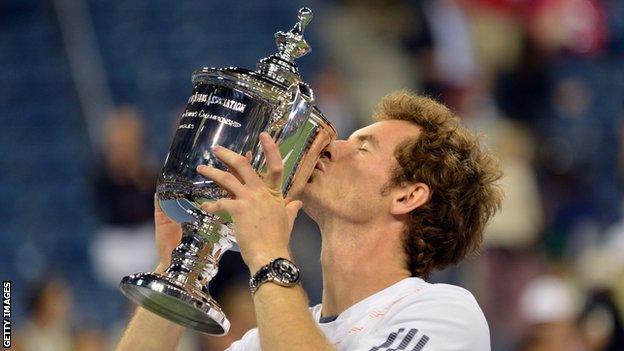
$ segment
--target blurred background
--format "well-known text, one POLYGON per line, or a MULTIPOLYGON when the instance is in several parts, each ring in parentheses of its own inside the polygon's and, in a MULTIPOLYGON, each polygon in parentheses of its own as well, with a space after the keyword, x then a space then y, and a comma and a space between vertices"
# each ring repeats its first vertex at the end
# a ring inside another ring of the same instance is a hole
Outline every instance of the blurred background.
MULTIPOLYGON (((126 274, 153 269, 157 258, 152 237, 152 198, 157 174, 166 154, 178 118, 191 91, 191 71, 204 66, 254 68, 257 60, 275 52, 274 31, 291 29, 299 7, 310 6, 316 15, 305 34, 314 51, 298 61, 302 76, 315 90, 319 107, 343 137, 371 122, 371 109, 382 96, 395 89, 411 89, 443 101, 457 111, 467 126, 486 135, 485 142, 502 160, 507 201, 489 227, 481 254, 434 276, 431 281, 453 283, 469 289, 478 299, 490 324, 493 350, 624 350, 624 211, 624 0, 534 0, 312 1, 260 0, 250 1, 134 0, 0 0, 0 222, 0 277, 13 282, 14 348, 21 350, 112 350, 133 308, 117 289, 118 280, 126 274)), ((211 288, 232 321, 232 332, 225 338, 205 337, 189 332, 179 350, 222 350, 255 324, 245 270, 237 252, 225 256, 211 288)), ((312 304, 320 302, 319 236, 312 220, 300 215, 294 231, 293 250, 303 269, 304 283, 312 304)))

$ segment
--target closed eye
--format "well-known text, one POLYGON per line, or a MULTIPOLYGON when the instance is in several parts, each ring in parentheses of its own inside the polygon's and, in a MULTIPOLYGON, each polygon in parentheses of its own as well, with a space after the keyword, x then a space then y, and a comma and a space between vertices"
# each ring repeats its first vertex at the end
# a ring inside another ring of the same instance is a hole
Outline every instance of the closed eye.
POLYGON ((348 141, 355 139, 357 140, 357 144, 362 145, 356 150, 360 151, 369 152, 368 146, 372 146, 374 148, 372 149, 379 148, 379 144, 378 140, 375 136, 368 134, 364 134, 366 135, 351 135, 348 139, 348 141), (369 145, 369 143, 371 144, 373 145, 369 145))

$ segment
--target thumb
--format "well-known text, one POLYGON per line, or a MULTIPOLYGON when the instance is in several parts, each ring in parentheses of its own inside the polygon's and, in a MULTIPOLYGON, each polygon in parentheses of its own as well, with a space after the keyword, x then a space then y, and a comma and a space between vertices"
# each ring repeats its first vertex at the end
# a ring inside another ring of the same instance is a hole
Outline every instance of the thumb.
POLYGON ((286 204, 286 211, 289 218, 289 222, 292 227, 292 225, 299 211, 302 207, 303 205, 302 201, 298 200, 294 200, 286 204))

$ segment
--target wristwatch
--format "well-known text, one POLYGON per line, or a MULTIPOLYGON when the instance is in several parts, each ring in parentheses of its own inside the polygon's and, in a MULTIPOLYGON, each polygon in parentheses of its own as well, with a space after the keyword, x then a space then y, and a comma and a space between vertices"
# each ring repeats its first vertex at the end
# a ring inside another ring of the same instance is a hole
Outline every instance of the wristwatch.
POLYGON ((273 282, 285 287, 291 287, 300 282, 300 270, 294 263, 287 259, 283 258, 276 258, 258 270, 249 281, 250 289, 253 296, 261 284, 268 282, 273 282))

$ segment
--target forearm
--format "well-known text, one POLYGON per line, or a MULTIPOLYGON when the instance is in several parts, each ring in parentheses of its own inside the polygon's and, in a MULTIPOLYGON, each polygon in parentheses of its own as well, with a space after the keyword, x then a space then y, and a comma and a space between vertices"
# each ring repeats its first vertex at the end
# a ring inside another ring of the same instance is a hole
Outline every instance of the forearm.
POLYGON ((307 298, 301 286, 287 288, 271 283, 261 285, 254 296, 255 312, 262 349, 279 351, 283 350, 296 351, 304 350, 317 351, 334 349, 314 321, 309 311, 307 298))
MULTIPOLYGON (((176 349, 184 328, 140 307, 136 311, 122 337, 115 351, 130 351, 139 350, 162 351, 172 351, 176 349)), ((165 271, 162 264, 154 271, 159 272, 165 271)))
POLYGON ((182 327, 139 307, 137 309, 115 351, 153 350, 154 351, 171 351, 175 350, 179 342, 184 327, 182 327))

